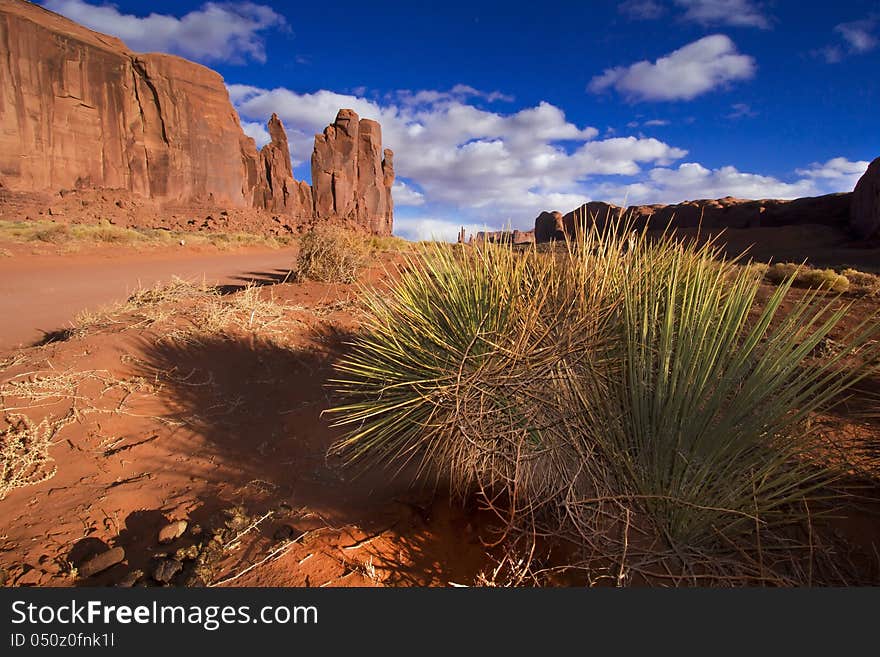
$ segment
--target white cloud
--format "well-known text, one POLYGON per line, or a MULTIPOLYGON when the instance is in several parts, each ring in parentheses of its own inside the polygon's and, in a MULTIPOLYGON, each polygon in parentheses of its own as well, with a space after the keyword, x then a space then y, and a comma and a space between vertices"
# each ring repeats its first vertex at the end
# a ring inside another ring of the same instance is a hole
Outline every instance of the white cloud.
POLYGON ((425 198, 423 194, 408 185, 404 181, 397 180, 392 187, 392 195, 395 206, 420 206, 425 204, 425 198))
POLYGON ((732 111, 725 117, 732 120, 743 118, 753 118, 758 116, 758 112, 754 111, 748 103, 736 103, 731 106, 732 111))
POLYGON ((877 21, 872 18, 840 24, 835 27, 834 31, 841 36, 848 46, 852 53, 861 54, 868 52, 877 47, 878 43, 878 37, 873 33, 877 25, 877 21))
POLYGON ((480 231, 494 230, 485 224, 467 223, 458 223, 453 219, 448 219, 428 217, 405 217, 395 216, 394 229, 395 235, 412 241, 425 240, 435 240, 453 242, 457 240, 460 229, 464 227, 468 237, 480 231))
POLYGON ((242 129, 246 135, 254 139, 256 146, 258 150, 271 141, 271 137, 265 124, 258 122, 242 122, 242 129))
POLYGON ((498 91, 484 92, 468 85, 458 84, 448 91, 428 90, 413 91, 409 90, 398 90, 395 95, 397 100, 400 104, 408 106, 423 105, 433 105, 443 102, 464 101, 470 99, 479 99, 490 103, 499 102, 512 102, 515 97, 498 91))
POLYGON ((675 0, 676 5, 686 9, 683 19, 705 25, 725 25, 741 27, 752 27, 766 29, 771 27, 770 21, 764 14, 757 4, 751 0, 675 0))
POLYGON ((864 19, 839 24, 835 26, 833 31, 839 37, 839 42, 809 51, 813 56, 820 57, 830 64, 842 62, 847 55, 860 55, 872 51, 880 45, 880 37, 876 33, 880 20, 877 13, 864 19))
POLYGON ((654 0, 627 0, 621 3, 618 7, 619 12, 632 19, 637 20, 653 20, 659 18, 666 13, 665 7, 654 0))
POLYGON ((284 17, 268 6, 249 2, 207 2, 198 9, 179 17, 166 14, 151 13, 145 16, 123 13, 113 4, 94 4, 81 0, 44 0, 43 6, 97 31, 119 37, 132 49, 142 52, 168 52, 203 61, 225 61, 242 64, 245 60, 266 61, 265 45, 262 35, 266 30, 283 28, 287 25, 284 17))
POLYGON ((869 166, 869 161, 851 161, 843 157, 835 157, 824 163, 812 163, 809 167, 797 170, 797 174, 813 180, 829 191, 851 191, 869 166))
POLYGON ((642 181, 621 185, 606 183, 597 187, 593 192, 604 200, 620 204, 677 203, 689 200, 712 199, 728 196, 749 199, 790 199, 831 193, 851 191, 859 177, 869 165, 864 161, 852 162, 840 156, 823 163, 813 163, 808 168, 795 170, 800 177, 792 182, 786 182, 776 177, 739 171, 736 167, 726 166, 711 170, 698 163, 688 162, 673 168, 658 167, 651 170, 642 181))
POLYGON ((534 217, 547 207, 566 209, 590 199, 584 190, 584 181, 594 175, 633 175, 645 165, 669 164, 687 153, 655 139, 625 137, 597 141, 598 130, 569 122, 561 109, 545 102, 510 113, 488 111, 449 96, 449 92, 424 93, 419 103, 401 102, 399 94, 382 102, 325 90, 303 94, 284 89, 265 90, 243 85, 229 85, 230 95, 242 116, 249 121, 263 121, 274 111, 283 119, 294 156, 305 158, 311 153, 314 136, 333 120, 339 108, 353 108, 361 117, 378 120, 382 124, 384 144, 395 151, 395 169, 407 186, 395 188, 395 202, 401 205, 421 202, 429 211, 438 206, 457 208, 467 221, 485 220, 497 228, 511 220, 516 228, 529 228, 534 217))
POLYGON ((656 168, 649 173, 649 181, 662 190, 667 200, 690 198, 720 198, 726 196, 733 196, 743 198, 771 198, 790 199, 808 195, 815 191, 812 184, 803 180, 792 183, 785 183, 773 177, 750 173, 742 172, 732 166, 726 166, 716 169, 709 169, 697 163, 684 163, 675 168, 656 168))
POLYGON ((655 119, 644 121, 643 126, 648 127, 661 127, 670 125, 670 122, 667 120, 655 119))
POLYGON ((798 170, 792 180, 743 171, 731 166, 710 169, 694 161, 676 166, 689 153, 655 138, 624 136, 600 138, 594 128, 573 124, 558 107, 545 102, 510 113, 489 112, 438 92, 434 101, 405 105, 397 95, 380 101, 323 90, 304 95, 285 89, 268 90, 244 85, 229 85, 230 95, 244 118, 247 132, 256 138, 267 137, 258 129, 273 111, 283 119, 294 154, 307 160, 316 134, 331 122, 340 108, 352 108, 362 116, 382 123, 384 145, 394 149, 398 179, 393 189, 396 206, 395 233, 409 239, 455 239, 462 223, 470 233, 504 228, 532 229, 534 219, 543 209, 566 212, 590 200, 638 203, 671 203, 691 199, 733 196, 748 198, 791 198, 852 189, 852 178, 868 164, 836 158, 798 170))
POLYGON ((811 51, 814 56, 821 56, 829 63, 838 63, 843 60, 844 56, 843 49, 838 46, 827 46, 817 50, 811 51))
POLYGON ((754 76, 756 68, 755 60, 751 56, 740 54, 732 40, 720 33, 699 39, 653 62, 641 61, 626 67, 610 68, 592 79, 588 88, 596 94, 612 88, 632 101, 662 101, 689 100, 734 81, 748 79, 754 76))

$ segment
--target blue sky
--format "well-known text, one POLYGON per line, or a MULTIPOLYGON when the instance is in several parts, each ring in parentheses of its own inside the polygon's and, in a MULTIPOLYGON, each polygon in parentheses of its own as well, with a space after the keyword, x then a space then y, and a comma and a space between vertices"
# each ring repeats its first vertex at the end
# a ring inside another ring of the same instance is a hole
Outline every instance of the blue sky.
POLYGON ((385 146, 394 149, 397 170, 395 232, 409 238, 453 237, 459 225, 530 228, 540 210, 569 210, 586 200, 644 203, 720 197, 786 198, 850 190, 870 160, 880 155, 880 1, 814 2, 787 0, 641 0, 523 3, 512 2, 357 3, 159 2, 101 2, 94 0, 43 0, 43 5, 100 31, 118 35, 135 50, 173 52, 213 67, 223 75, 247 132, 261 144, 268 138, 263 125, 274 110, 288 129, 297 178, 308 180, 312 139, 344 106, 382 122, 385 146))

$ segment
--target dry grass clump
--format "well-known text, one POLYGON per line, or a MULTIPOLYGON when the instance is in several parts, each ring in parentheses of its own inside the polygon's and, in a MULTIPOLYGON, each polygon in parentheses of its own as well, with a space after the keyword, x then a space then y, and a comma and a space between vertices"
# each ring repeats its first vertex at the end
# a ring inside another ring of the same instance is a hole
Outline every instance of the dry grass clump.
POLYGON ((844 292, 848 290, 850 282, 846 276, 838 273, 831 269, 816 269, 803 265, 799 265, 792 263, 776 263, 768 267, 765 277, 771 283, 780 284, 791 278, 795 287, 818 288, 833 292, 844 292))
POLYGON ((150 288, 141 287, 134 292, 124 301, 105 305, 93 310, 88 309, 78 312, 68 332, 69 337, 78 337, 122 323, 125 319, 131 327, 143 328, 172 317, 187 303, 201 297, 213 298, 220 295, 216 287, 208 286, 204 281, 200 282, 183 279, 175 276, 169 282, 161 282, 150 288))
POLYGON ((55 421, 46 418, 37 424, 23 414, 8 414, 5 419, 7 426, 0 433, 0 500, 4 499, 12 490, 41 483, 50 479, 56 474, 57 470, 54 460, 49 454, 49 449, 54 443, 58 431, 69 422, 69 418, 55 421))
POLYGON ((231 330, 251 332, 268 333, 274 327, 284 324, 287 316, 287 307, 279 303, 270 294, 267 299, 261 292, 261 287, 250 285, 234 295, 205 297, 190 313, 190 318, 195 330, 192 336, 207 335, 215 335, 231 330))
POLYGON ((374 253, 403 253, 412 251, 415 245, 411 242, 399 237, 393 236, 379 236, 373 235, 368 237, 367 242, 370 251, 374 253))
POLYGON ((164 327, 158 340, 197 343, 207 337, 237 332, 258 333, 281 340, 295 319, 290 316, 290 311, 298 309, 277 301, 272 293, 252 283, 236 292, 224 294, 220 288, 201 282, 174 277, 171 281, 158 284, 151 288, 140 288, 123 301, 92 310, 84 310, 77 314, 70 329, 47 336, 46 342, 79 337, 119 327, 126 330, 164 327))
POLYGON ((804 426, 807 417, 828 408, 841 393, 873 370, 880 324, 873 318, 837 339, 846 349, 819 363, 809 355, 839 324, 848 309, 824 300, 822 288, 793 299, 788 294, 799 272, 793 271, 760 309, 754 306, 761 279, 757 272, 724 259, 715 244, 684 243, 668 234, 657 240, 616 221, 584 233, 555 254, 488 244, 456 249, 428 245, 412 259, 386 292, 363 291, 369 311, 364 332, 338 364, 338 388, 346 403, 330 411, 350 432, 330 450, 349 464, 403 468, 414 461, 420 474, 442 477, 461 497, 475 492, 503 519, 508 531, 569 537, 590 559, 612 564, 618 584, 632 573, 655 578, 666 569, 724 577, 732 573, 758 581, 795 582, 800 574, 779 574, 790 560, 764 558, 768 553, 792 555, 785 531, 803 521, 806 501, 826 492, 836 473, 813 458, 814 440, 804 426), (859 349, 866 365, 842 367, 842 357, 859 349), (784 300, 793 307, 782 317, 784 300))
POLYGON ((357 280, 358 273, 366 263, 370 255, 370 247, 366 237, 340 227, 323 225, 314 227, 300 237, 299 250, 295 270, 297 278, 325 282, 351 283, 357 280))
POLYGON ((175 231, 159 229, 121 227, 104 220, 94 224, 71 224, 48 221, 14 221, 0 220, 0 239, 16 242, 42 242, 74 248, 84 244, 108 244, 151 247, 176 247, 181 240, 190 245, 211 245, 223 250, 247 246, 266 246, 272 248, 280 248, 290 244, 291 238, 287 236, 277 236, 239 232, 215 232, 175 231))
POLYGON ((849 291, 859 294, 873 296, 877 295, 880 291, 880 276, 870 273, 860 271, 850 268, 842 270, 841 275, 847 278, 850 284, 849 291))

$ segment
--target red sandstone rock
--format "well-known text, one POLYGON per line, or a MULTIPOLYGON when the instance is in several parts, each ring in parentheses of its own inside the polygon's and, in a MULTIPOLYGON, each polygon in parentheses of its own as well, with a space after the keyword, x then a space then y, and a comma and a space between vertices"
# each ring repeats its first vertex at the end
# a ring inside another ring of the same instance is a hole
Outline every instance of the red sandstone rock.
MULTIPOLYGON (((282 123, 274 114, 268 125, 272 140, 258 153, 253 140, 244 134, 221 76, 210 69, 175 56, 133 53, 118 39, 94 32, 36 5, 20 0, 0 0, 0 177, 1 205, 11 198, 14 205, 34 194, 50 197, 66 190, 111 190, 114 197, 124 193, 135 200, 129 210, 111 209, 111 218, 121 217, 121 225, 142 225, 158 203, 163 208, 255 208, 286 217, 276 221, 288 232, 315 219, 339 219, 380 234, 390 234, 393 220, 393 153, 383 150, 379 123, 360 119, 352 110, 340 110, 334 123, 316 138, 312 160, 314 188, 293 178, 287 138, 282 123)), ((212 222, 173 216, 163 218, 163 226, 195 230, 215 228, 212 222)), ((251 223, 263 226, 269 219, 259 216, 251 223)), ((87 218, 81 210, 76 219, 87 218)))
POLYGON ((877 237, 880 230, 880 156, 870 164, 870 165, 858 182, 852 195, 851 214, 851 225, 854 231, 861 237, 866 238, 877 237))
MULTIPOLYGON (((727 197, 721 199, 692 201, 671 205, 632 206, 625 208, 602 202, 589 202, 561 217, 561 228, 555 213, 544 212, 536 218, 535 237, 538 243, 560 238, 562 234, 573 235, 576 226, 587 227, 597 223, 602 226, 606 221, 623 215, 632 219, 636 228, 640 228, 649 222, 653 228, 664 228, 669 225, 681 228, 703 227, 707 229, 736 228, 815 224, 832 226, 844 229, 848 228, 852 193, 845 193, 789 200, 745 200, 727 197)), ((880 218, 876 224, 880 228, 880 218)))
POLYGON ((293 176, 288 140, 282 123, 275 113, 268 122, 268 130, 272 140, 260 151, 262 169, 260 178, 254 193, 254 206, 302 219, 307 219, 313 216, 311 187, 305 182, 296 181, 293 176))
POLYGON ((356 216, 359 223, 364 222, 372 232, 378 234, 384 232, 384 226, 387 214, 387 195, 384 182, 381 127, 373 120, 361 119, 359 123, 359 145, 358 150, 356 192, 357 197, 356 216))
POLYGON ((353 218, 355 208, 355 188, 358 170, 357 165, 359 121, 358 115, 352 110, 342 108, 338 113, 334 123, 328 126, 321 135, 316 135, 311 164, 315 215, 318 219, 335 217, 343 219, 353 218))
POLYGON ((564 239, 565 233, 563 222, 563 216, 559 211, 549 212, 544 211, 535 220, 534 235, 536 242, 546 242, 564 239))
POLYGON ((391 235, 393 228, 393 206, 392 189, 395 178, 395 173, 393 161, 394 152, 390 149, 384 149, 383 153, 384 157, 382 163, 384 191, 386 197, 384 221, 377 234, 391 235))
POLYGON ((171 55, 131 53, 121 41, 92 31, 30 3, 14 0, 0 0, 0 169, 5 187, 11 191, 52 192, 67 188, 103 187, 127 190, 145 197, 177 202, 204 201, 239 206, 250 205, 247 143, 221 77, 210 69, 171 55))
POLYGON ((360 119, 352 109, 340 109, 334 122, 316 137, 311 163, 312 169, 312 188, 315 216, 319 219, 338 219, 363 226, 378 234, 391 234, 393 213, 390 189, 394 179, 392 152, 385 150, 383 159, 381 128, 377 122, 367 119, 360 119))

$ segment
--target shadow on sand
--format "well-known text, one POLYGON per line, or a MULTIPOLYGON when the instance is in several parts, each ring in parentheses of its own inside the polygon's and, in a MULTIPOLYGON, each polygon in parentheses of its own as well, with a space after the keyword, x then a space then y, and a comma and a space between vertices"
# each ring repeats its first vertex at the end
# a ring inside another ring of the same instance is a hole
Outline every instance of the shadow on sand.
MULTIPOLYGON (((357 477, 326 458, 327 448, 342 435, 321 413, 334 404, 332 391, 333 363, 353 334, 327 327, 310 335, 308 348, 294 348, 250 337, 219 337, 186 344, 174 342, 144 342, 140 348, 144 356, 137 375, 162 382, 161 399, 167 410, 165 419, 182 425, 175 437, 174 455, 197 454, 197 458, 178 457, 147 465, 153 469, 174 469, 197 483, 204 516, 236 504, 257 515, 268 509, 296 510, 300 517, 316 517, 333 528, 353 528, 353 535, 370 535, 376 531, 395 538, 388 542, 390 552, 382 557, 388 584, 445 583, 453 578, 468 581, 483 564, 485 554, 476 541, 467 540, 468 511, 453 507, 432 488, 412 487, 409 481, 378 470, 357 477), (437 511, 419 518, 413 508, 429 508, 437 511)), ((146 568, 157 527, 167 520, 163 509, 145 512, 144 518, 131 518, 117 538, 129 554, 132 567, 146 568)), ((279 523, 274 520, 263 529, 270 537, 279 523)))

